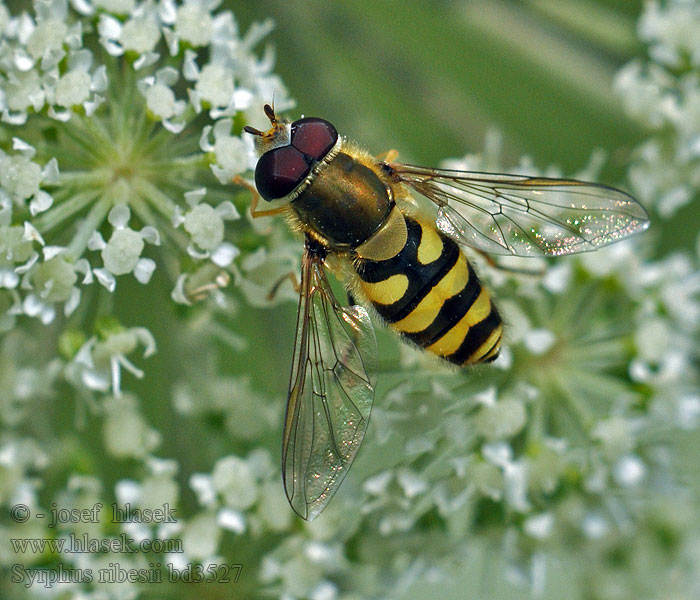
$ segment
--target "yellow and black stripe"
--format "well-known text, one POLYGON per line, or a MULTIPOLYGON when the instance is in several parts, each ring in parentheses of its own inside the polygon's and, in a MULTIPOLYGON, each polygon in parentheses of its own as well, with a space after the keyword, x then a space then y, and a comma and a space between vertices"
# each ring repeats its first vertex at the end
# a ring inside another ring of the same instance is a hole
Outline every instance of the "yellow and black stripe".
POLYGON ((391 258, 384 260, 357 259, 357 268, 361 289, 377 311, 395 331, 418 345, 448 361, 460 365, 492 361, 498 356, 502 334, 502 321, 487 292, 481 285, 471 266, 455 242, 437 230, 433 224, 405 216, 407 232, 406 242, 401 250, 391 258))

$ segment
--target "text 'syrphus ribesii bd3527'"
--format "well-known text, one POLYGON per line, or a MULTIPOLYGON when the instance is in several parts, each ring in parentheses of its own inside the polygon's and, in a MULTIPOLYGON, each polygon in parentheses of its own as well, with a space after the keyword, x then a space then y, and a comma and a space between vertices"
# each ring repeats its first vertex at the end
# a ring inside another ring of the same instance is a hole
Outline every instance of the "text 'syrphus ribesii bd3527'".
POLYGON ((642 206, 624 192, 607 186, 573 180, 435 169, 393 162, 389 155, 381 161, 339 136, 333 125, 323 119, 306 117, 291 123, 279 119, 268 104, 264 107, 272 127, 265 132, 246 126, 245 131, 255 135, 259 158, 254 175, 258 194, 278 207, 257 211, 259 196, 255 193, 251 209, 254 216, 285 214, 292 228, 305 236, 296 337, 283 439, 282 466, 285 491, 293 509, 306 520, 321 513, 347 473, 364 436, 374 395, 377 349, 367 307, 402 338, 457 366, 493 361, 498 356, 504 326, 487 290, 481 285, 462 249, 467 246, 489 254, 524 256, 553 256, 588 251, 621 239, 648 226, 648 217, 642 206), (343 307, 333 294, 325 274, 328 266, 343 279, 355 305, 343 307), (410 192, 417 192, 437 205, 437 219, 420 209, 410 192))

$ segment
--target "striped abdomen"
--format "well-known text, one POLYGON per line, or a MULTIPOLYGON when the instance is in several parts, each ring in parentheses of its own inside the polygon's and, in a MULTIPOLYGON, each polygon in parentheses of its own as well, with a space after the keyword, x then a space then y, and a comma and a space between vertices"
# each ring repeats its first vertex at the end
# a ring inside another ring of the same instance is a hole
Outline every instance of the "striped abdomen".
POLYGON ((360 258, 356 264, 361 288, 376 310, 396 332, 429 351, 453 363, 460 365, 494 360, 499 352, 502 334, 502 321, 487 292, 481 285, 472 268, 456 243, 440 232, 432 225, 406 216, 407 238, 403 248, 392 258, 377 261, 360 258))

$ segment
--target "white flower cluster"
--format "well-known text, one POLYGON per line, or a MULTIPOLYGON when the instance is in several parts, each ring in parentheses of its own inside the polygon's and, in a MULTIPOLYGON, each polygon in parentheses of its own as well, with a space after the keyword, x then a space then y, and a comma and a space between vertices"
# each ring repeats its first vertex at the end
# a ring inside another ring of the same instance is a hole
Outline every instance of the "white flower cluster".
POLYGON ((617 75, 615 86, 622 98, 630 115, 662 134, 653 136, 636 150, 636 160, 628 174, 636 195, 648 206, 653 206, 663 218, 671 217, 679 208, 697 198, 697 191, 700 186, 700 49, 700 11, 696 2, 689 0, 674 0, 662 3, 653 0, 647 3, 638 25, 640 37, 649 44, 649 51, 652 61, 646 62, 636 59, 623 68, 617 75))
POLYGON ((87 115, 92 114, 104 99, 100 94, 106 90, 107 82, 105 67, 94 65, 92 53, 83 47, 83 31, 80 22, 68 20, 68 1, 48 1, 35 2, 35 16, 25 13, 13 18, 5 6, 0 6, 0 32, 2 39, 0 50, 0 69, 3 75, 3 84, 0 94, 0 107, 3 121, 16 125, 25 123, 30 112, 40 112, 47 106, 49 116, 61 121, 69 120, 73 107, 82 107, 87 115))
MULTIPOLYGON (((118 399, 121 395, 121 369, 123 368, 138 378, 143 378, 143 372, 126 358, 140 345, 145 346, 143 357, 147 358, 156 352, 156 342, 148 329, 139 327, 126 329, 114 323, 103 324, 100 338, 94 336, 83 342, 66 368, 66 377, 74 386, 101 392, 111 391, 118 399)), ((121 412, 116 414, 124 414, 127 408, 123 408, 121 412)))
MULTIPOLYGON (((74 474, 83 468, 62 461, 71 451, 48 434, 36 437, 19 431, 34 419, 38 404, 69 388, 75 427, 83 432, 88 419, 101 419, 100 454, 136 465, 134 479, 121 479, 116 486, 117 501, 139 508, 178 504, 177 462, 153 457, 165 437, 144 415, 142 399, 128 389, 125 380, 145 377, 140 362, 154 355, 157 345, 151 327, 125 326, 109 310, 119 297, 117 282, 128 275, 144 286, 161 273, 172 279, 174 300, 187 304, 213 282, 248 279, 233 264, 240 251, 227 225, 240 218, 230 180, 251 168, 255 160, 250 136, 239 136, 244 123, 264 125, 261 106, 273 99, 280 111, 292 105, 280 80, 272 73, 273 55, 269 48, 257 57, 255 48, 271 29, 270 20, 241 33, 231 11, 219 10, 220 0, 34 0, 11 10, 0 0, 0 251, 0 364, 0 423, 0 502, 4 508, 23 501, 33 511, 46 511, 39 498, 44 469, 62 470, 65 482, 50 498, 62 507, 87 507, 96 502, 110 505, 99 479, 74 474)), ((222 529, 241 534, 252 529, 285 530, 291 519, 268 453, 253 452, 246 459, 224 458, 211 475, 192 476, 192 487, 199 496, 205 483, 215 492, 212 502, 200 497, 202 511, 191 518, 182 516, 174 526, 151 527, 125 523, 121 531, 137 541, 183 539, 186 552, 163 556, 178 568, 215 556, 222 529)), ((85 582, 53 585, 52 592, 80 597, 136 598, 139 587, 129 583, 98 592, 85 582)), ((105 569, 113 556, 77 552, 60 556, 61 561, 78 568, 105 569)), ((58 540, 87 531, 94 538, 113 536, 115 527, 106 520, 85 527, 68 525, 54 531, 58 540)), ((46 537, 46 527, 1 526, 2 537, 46 537)), ((40 553, 15 554, 3 548, 0 561, 4 567, 20 559, 28 566, 42 559, 40 553)), ((220 407, 233 431, 247 428, 234 402, 220 407)), ((118 560, 123 568, 149 568, 143 555, 118 560)), ((215 398, 225 394, 224 383, 216 380, 215 398)), ((278 414, 268 411, 268 425, 278 414)))
POLYGON ((184 124, 175 125, 169 120, 183 115, 187 100, 177 100, 172 88, 181 78, 193 83, 188 92, 189 104, 198 111, 208 105, 213 119, 257 107, 280 91, 279 80, 269 75, 271 56, 259 63, 250 61, 252 47, 271 30, 271 21, 254 28, 241 39, 232 12, 212 13, 221 4, 220 0, 191 0, 179 6, 175 0, 113 2, 82 0, 69 4, 67 0, 34 0, 34 15, 27 12, 13 17, 4 5, 0 5, 0 69, 3 74, 3 85, 0 91, 0 108, 4 122, 15 124, 25 123, 30 112, 40 112, 46 107, 49 116, 62 121, 70 119, 75 107, 81 106, 89 117, 104 100, 108 85, 107 66, 96 63, 94 53, 86 47, 84 37, 92 35, 90 22, 95 22, 100 45, 113 57, 128 56, 136 73, 163 60, 164 56, 179 57, 179 68, 164 67, 138 81, 139 89, 146 96, 148 107, 171 131, 180 130, 184 124), (203 65, 198 65, 196 51, 182 48, 209 49, 209 60, 203 65))
MULTIPOLYGON (((0 1, 0 118, 14 133, 12 149, 0 149, 0 286, 3 328, 11 327, 17 315, 37 316, 45 323, 52 321, 60 305, 67 316, 80 305, 83 287, 100 284, 113 293, 119 277, 130 273, 142 284, 148 283, 157 265, 153 251, 163 243, 198 261, 210 261, 222 269, 231 269, 240 249, 225 239, 224 222, 240 218, 233 203, 218 199, 235 176, 249 169, 254 161, 252 142, 238 136, 242 122, 260 122, 260 106, 273 98, 282 111, 290 103, 278 78, 271 73, 272 56, 269 51, 259 60, 252 48, 271 30, 270 22, 254 26, 242 37, 231 11, 217 11, 220 1, 210 0, 124 2, 49 0, 34 0, 32 9, 13 16, 0 1), (57 134, 43 135, 52 120, 57 134), (217 208, 208 203, 215 197, 217 208)), ((183 273, 172 297, 187 304, 183 273)), ((172 252, 163 260, 173 262, 172 252)))

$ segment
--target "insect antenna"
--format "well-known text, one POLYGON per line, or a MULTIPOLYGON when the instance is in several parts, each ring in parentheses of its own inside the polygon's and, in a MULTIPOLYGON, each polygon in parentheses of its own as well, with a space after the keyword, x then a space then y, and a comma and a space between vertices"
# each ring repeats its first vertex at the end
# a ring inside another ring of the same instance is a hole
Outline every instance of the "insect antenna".
POLYGON ((273 125, 277 123, 277 119, 275 114, 274 109, 271 105, 267 104, 264 107, 264 111, 266 115, 273 125))
POLYGON ((242 128, 245 132, 262 137, 265 133, 251 126, 247 125, 242 128))

